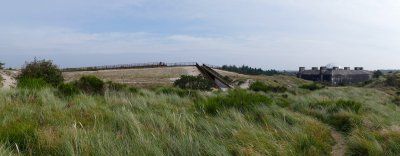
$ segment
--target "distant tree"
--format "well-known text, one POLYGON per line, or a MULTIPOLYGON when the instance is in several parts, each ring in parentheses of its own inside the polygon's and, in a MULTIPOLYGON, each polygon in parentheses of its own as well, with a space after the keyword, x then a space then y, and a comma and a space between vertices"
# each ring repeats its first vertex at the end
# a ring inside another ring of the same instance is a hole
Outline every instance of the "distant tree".
POLYGON ((278 71, 271 69, 273 70, 264 70, 260 68, 254 68, 244 65, 238 67, 234 65, 223 65, 222 68, 224 70, 235 72, 243 74, 254 75, 266 75, 270 76, 280 74, 278 71))
POLYGON ((373 75, 374 78, 378 78, 384 75, 382 71, 378 70, 374 72, 373 75))
POLYGON ((63 83, 64 79, 61 71, 58 67, 57 65, 53 64, 53 62, 49 60, 37 60, 35 57, 35 60, 31 62, 27 62, 24 66, 21 71, 21 73, 18 78, 18 83, 22 80, 31 79, 41 79, 45 81, 47 83, 55 87, 63 83))

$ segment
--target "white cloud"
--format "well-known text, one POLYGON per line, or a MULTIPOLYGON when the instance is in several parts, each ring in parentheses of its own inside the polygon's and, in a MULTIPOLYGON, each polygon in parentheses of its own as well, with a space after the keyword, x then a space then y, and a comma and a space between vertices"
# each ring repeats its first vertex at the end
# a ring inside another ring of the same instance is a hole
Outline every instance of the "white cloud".
POLYGON ((310 66, 323 65, 331 62, 345 66, 364 66, 368 68, 399 68, 397 61, 400 56, 400 1, 394 0, 279 0, 169 0, 118 0, 114 1, 102 0, 82 0, 57 1, 49 0, 27 1, 16 0, 5 3, 0 6, 0 37, 0 54, 11 55, 17 53, 33 55, 62 54, 112 54, 159 53, 179 57, 185 54, 183 59, 201 58, 205 60, 218 57, 221 64, 228 63, 247 64, 265 67, 267 65, 273 68, 287 68, 294 69, 298 66, 310 66))

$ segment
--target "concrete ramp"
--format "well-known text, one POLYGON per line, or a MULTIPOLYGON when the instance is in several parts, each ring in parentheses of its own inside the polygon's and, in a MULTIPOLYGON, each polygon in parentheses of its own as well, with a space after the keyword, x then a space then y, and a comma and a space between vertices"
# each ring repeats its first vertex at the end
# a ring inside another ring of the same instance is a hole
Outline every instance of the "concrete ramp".
POLYGON ((222 90, 226 90, 232 88, 232 87, 228 81, 229 80, 225 80, 224 77, 214 70, 206 65, 203 64, 201 67, 199 64, 196 64, 197 69, 198 68, 202 75, 208 79, 209 79, 214 82, 214 86, 222 90))

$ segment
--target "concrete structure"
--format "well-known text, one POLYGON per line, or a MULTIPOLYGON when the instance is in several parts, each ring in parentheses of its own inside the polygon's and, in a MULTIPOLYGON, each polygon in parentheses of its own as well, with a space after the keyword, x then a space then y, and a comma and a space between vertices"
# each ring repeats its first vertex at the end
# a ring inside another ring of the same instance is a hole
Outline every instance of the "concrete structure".
POLYGON ((329 68, 325 67, 319 67, 321 68, 314 67, 313 66, 311 70, 306 70, 306 68, 304 67, 300 67, 297 76, 300 78, 307 80, 319 82, 328 83, 333 85, 337 85, 354 84, 364 82, 370 80, 372 77, 373 73, 369 71, 364 70, 363 67, 355 67, 354 70, 351 70, 350 67, 343 67, 345 68, 341 69, 338 67, 329 68))

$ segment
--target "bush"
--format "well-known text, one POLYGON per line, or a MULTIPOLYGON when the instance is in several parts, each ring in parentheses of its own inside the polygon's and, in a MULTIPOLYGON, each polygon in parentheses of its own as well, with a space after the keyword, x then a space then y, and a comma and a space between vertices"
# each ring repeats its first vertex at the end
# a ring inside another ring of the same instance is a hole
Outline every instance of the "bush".
POLYGON ((111 91, 122 91, 127 89, 128 87, 127 85, 113 82, 112 81, 108 81, 106 82, 107 88, 111 91))
POLYGON ((313 83, 309 84, 305 84, 301 86, 300 87, 300 88, 309 90, 313 91, 325 88, 325 86, 317 83, 313 83))
POLYGON ((256 105, 267 104, 271 104, 272 102, 273 101, 269 98, 263 95, 255 93, 247 92, 249 91, 238 89, 234 89, 236 90, 230 90, 227 95, 219 95, 215 97, 211 97, 197 105, 199 107, 205 111, 205 112, 214 114, 218 112, 218 110, 225 108, 229 108, 233 107, 238 109, 241 110, 246 110, 250 109, 254 106, 256 105))
POLYGON ((249 89, 257 92, 261 91, 266 92, 268 92, 268 86, 262 82, 258 81, 257 81, 253 83, 249 86, 249 89))
POLYGON ((400 75, 396 74, 391 74, 390 76, 389 74, 386 78, 386 82, 385 80, 386 85, 398 88, 400 88, 400 75))
POLYGON ((283 86, 275 86, 267 85, 264 83, 259 81, 255 81, 257 82, 252 83, 249 88, 251 90, 258 92, 258 91, 269 92, 282 93, 287 91, 287 88, 283 86))
POLYGON ((63 83, 64 79, 61 71, 58 67, 51 62, 53 61, 41 60, 36 60, 36 59, 32 62, 28 63, 27 62, 23 68, 22 67, 21 73, 18 78, 18 83, 22 83, 20 82, 27 79, 41 79, 45 81, 47 83, 55 87, 63 83))
POLYGON ((384 75, 382 71, 378 70, 376 71, 374 71, 373 76, 375 78, 379 78, 384 75))
POLYGON ((180 79, 179 79, 174 82, 174 86, 184 89, 201 90, 211 90, 211 89, 213 86, 213 82, 201 76, 192 76, 182 75, 180 79))
POLYGON ((128 87, 128 91, 132 93, 136 93, 139 92, 139 89, 134 87, 128 87))
POLYGON ((48 86, 50 86, 46 81, 40 78, 20 78, 18 81, 17 87, 19 88, 26 89, 31 89, 35 90, 44 88, 48 86))
POLYGON ((88 94, 98 94, 103 95, 105 90, 105 83, 100 79, 95 76, 82 76, 78 81, 74 82, 77 87, 84 92, 88 94))
POLYGON ((65 96, 72 96, 80 93, 80 92, 79 88, 75 85, 71 83, 65 83, 67 84, 62 84, 58 86, 58 89, 59 93, 65 96))

